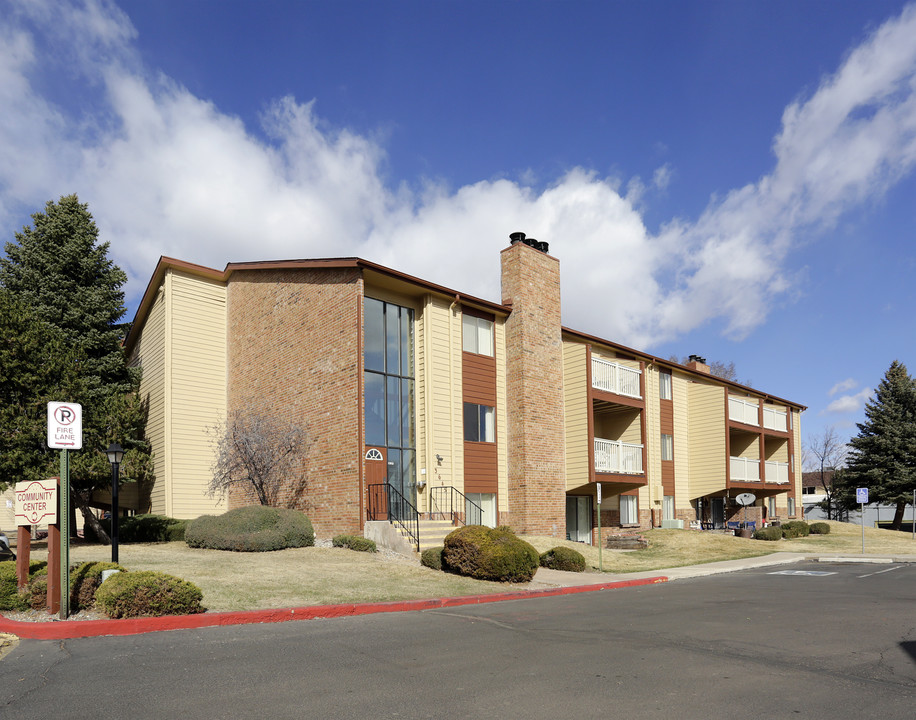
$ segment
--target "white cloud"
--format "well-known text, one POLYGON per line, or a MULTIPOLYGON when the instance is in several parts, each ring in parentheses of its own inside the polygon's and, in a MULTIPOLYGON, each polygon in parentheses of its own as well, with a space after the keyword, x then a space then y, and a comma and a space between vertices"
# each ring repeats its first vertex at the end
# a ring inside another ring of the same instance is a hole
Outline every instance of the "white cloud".
POLYGON ((838 414, 855 413, 859 412, 863 407, 866 401, 870 398, 873 393, 872 388, 863 388, 861 391, 853 395, 844 395, 831 402, 824 411, 824 413, 838 414))
POLYGON ((839 392, 845 392, 854 388, 857 384, 855 380, 851 378, 849 378, 835 384, 829 391, 828 394, 831 397, 839 392))
MULTIPOLYGON (((136 34, 127 17, 108 1, 66 4, 38 1, 18 4, 0 29, 0 189, 0 224, 8 228, 25 211, 40 208, 47 199, 76 190, 93 211, 115 260, 130 274, 129 292, 141 291, 161 253, 220 268, 229 261, 358 255, 460 290, 499 300, 497 256, 511 230, 523 230, 549 242, 563 269, 564 323, 644 348, 720 318, 728 334, 740 338, 764 321, 771 306, 794 287, 785 262, 800 229, 829 227, 845 208, 879 195, 916 165, 916 9, 911 6, 876 31, 809 98, 796 100, 784 113, 782 130, 774 140, 775 166, 770 174, 711 203, 697 221, 671 220, 657 236, 647 231, 638 204, 647 187, 636 177, 621 196, 619 181, 581 168, 570 169, 544 190, 536 191, 524 180, 486 180, 452 190, 430 182, 418 191, 389 187, 383 178, 384 149, 372 139, 319 123, 316 103, 281 97, 263 112, 261 134, 143 64, 132 45, 136 34), (44 92, 41 78, 58 70, 65 61, 76 83, 99 100, 77 116, 44 92), (600 294, 609 312, 596 313, 592 299, 600 294), (38 45, 56 48, 52 55, 36 49, 38 45)), ((654 172, 651 187, 664 191, 673 171, 665 164, 654 172)))

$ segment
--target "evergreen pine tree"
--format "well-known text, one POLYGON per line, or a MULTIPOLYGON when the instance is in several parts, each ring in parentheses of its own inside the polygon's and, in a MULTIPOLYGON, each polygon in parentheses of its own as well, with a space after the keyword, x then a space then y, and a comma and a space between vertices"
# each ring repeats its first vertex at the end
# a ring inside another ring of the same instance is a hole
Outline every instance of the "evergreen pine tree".
POLYGON ((849 492, 852 487, 868 487, 870 500, 885 504, 894 504, 896 508, 893 527, 898 530, 902 522, 905 507, 916 485, 916 383, 902 363, 894 361, 879 384, 874 398, 867 402, 865 408, 866 421, 857 425, 859 432, 851 441, 847 468, 840 478, 847 506, 854 493, 849 492))
MULTIPOLYGON (((64 395, 50 399, 80 403, 83 407, 83 450, 71 455, 71 484, 76 502, 98 534, 101 530, 88 508, 92 491, 110 487, 110 465, 102 451, 111 442, 118 441, 126 450, 122 471, 124 479, 144 480, 149 466, 149 451, 144 437, 145 413, 138 396, 139 370, 128 368, 121 343, 127 327, 119 324, 126 311, 122 288, 127 275, 107 257, 109 243, 99 243, 99 231, 87 207, 74 194, 47 203, 44 211, 32 214, 33 224, 25 227, 5 246, 6 258, 0 258, 0 283, 32 316, 55 330, 64 346, 78 358, 78 384, 63 385, 57 390, 64 395)), ((33 467, 40 467, 42 458, 35 458, 33 467)))

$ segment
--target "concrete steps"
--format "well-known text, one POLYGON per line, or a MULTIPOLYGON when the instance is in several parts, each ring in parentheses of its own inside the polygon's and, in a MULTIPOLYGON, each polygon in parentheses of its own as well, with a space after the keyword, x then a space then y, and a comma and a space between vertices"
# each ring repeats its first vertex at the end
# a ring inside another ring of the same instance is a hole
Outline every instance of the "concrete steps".
POLYGON ((451 521, 445 520, 419 520, 419 544, 421 553, 425 549, 442 546, 446 536, 453 531, 456 527, 451 521))

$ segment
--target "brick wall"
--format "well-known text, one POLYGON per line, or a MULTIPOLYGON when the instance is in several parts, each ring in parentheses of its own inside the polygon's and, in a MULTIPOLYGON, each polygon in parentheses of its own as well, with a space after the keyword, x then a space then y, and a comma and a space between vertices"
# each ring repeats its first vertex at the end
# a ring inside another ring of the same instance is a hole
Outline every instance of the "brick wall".
POLYGON ((561 331, 559 261, 521 242, 501 251, 503 304, 512 304, 512 312, 506 322, 506 338, 508 434, 508 513, 501 514, 501 521, 519 532, 565 537, 565 492, 563 374, 561 331))
MULTIPOLYGON (((361 528, 361 422, 360 371, 362 280, 357 269, 263 269, 232 273, 227 287, 228 345, 227 409, 230 413, 250 403, 285 421, 292 420, 304 424, 309 437, 306 458, 298 465, 285 490, 283 503, 307 512, 319 536, 326 537, 341 532, 359 532, 361 528), (304 492, 297 497, 296 489, 304 479, 308 483, 304 492)), ((230 497, 230 508, 257 502, 253 492, 235 492, 230 497)))

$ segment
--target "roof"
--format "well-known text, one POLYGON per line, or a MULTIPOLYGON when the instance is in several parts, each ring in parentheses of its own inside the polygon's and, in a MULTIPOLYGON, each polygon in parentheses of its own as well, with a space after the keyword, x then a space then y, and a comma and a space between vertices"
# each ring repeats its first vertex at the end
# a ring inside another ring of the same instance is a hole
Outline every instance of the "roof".
MULTIPOLYGON (((147 315, 167 271, 173 269, 221 282, 227 282, 233 272, 303 268, 322 268, 329 269, 354 268, 375 272, 423 288, 427 290, 507 316, 511 314, 512 307, 480 298, 356 257, 263 261, 228 263, 222 271, 169 257, 161 256, 139 305, 124 345, 129 355, 140 334, 147 315)), ((761 391, 690 367, 631 348, 615 342, 562 326, 562 332, 590 343, 597 343, 656 365, 669 368, 704 379, 714 378, 718 382, 742 392, 752 393, 765 399, 803 411, 806 406, 761 391)))

